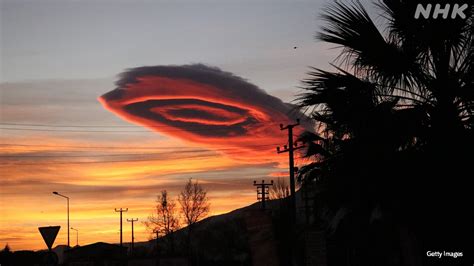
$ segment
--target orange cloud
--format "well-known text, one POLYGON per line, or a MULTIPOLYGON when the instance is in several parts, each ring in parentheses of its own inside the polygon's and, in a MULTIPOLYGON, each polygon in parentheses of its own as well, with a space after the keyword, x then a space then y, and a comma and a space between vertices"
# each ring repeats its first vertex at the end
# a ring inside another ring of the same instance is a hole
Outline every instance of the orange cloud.
POLYGON ((241 78, 215 68, 199 65, 187 65, 185 66, 167 66, 145 67, 132 69, 122 74, 121 79, 117 82, 118 88, 103 95, 99 99, 105 108, 126 120, 149 128, 160 133, 194 143, 204 144, 209 147, 234 149, 234 157, 254 160, 268 157, 274 150, 274 146, 285 141, 285 133, 280 131, 279 124, 293 123, 297 117, 304 118, 301 113, 294 111, 293 107, 272 96, 241 78))

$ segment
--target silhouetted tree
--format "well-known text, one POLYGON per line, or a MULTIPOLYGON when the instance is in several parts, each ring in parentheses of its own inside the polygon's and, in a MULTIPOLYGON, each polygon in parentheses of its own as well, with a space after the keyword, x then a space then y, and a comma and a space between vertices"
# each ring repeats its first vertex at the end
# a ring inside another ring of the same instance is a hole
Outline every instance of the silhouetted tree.
POLYGON ((209 212, 210 208, 210 203, 208 202, 207 191, 199 184, 197 180, 194 183, 192 179, 189 179, 184 188, 180 193, 178 199, 184 219, 184 222, 190 227, 203 218, 206 217, 209 212))
POLYGON ((285 180, 284 178, 277 178, 272 187, 271 185, 269 191, 270 197, 270 199, 283 199, 289 197, 290 193, 290 189, 288 184, 285 180))
POLYGON ((470 237, 472 217, 465 211, 472 208, 468 197, 468 179, 466 173, 471 172, 469 158, 473 147, 474 76, 473 55, 473 17, 471 9, 465 9, 467 19, 415 19, 413 15, 417 5, 431 3, 427 1, 384 0, 376 3, 385 23, 376 25, 360 2, 337 2, 326 8, 323 18, 327 24, 318 35, 318 39, 343 47, 339 58, 341 65, 334 73, 315 68, 310 74, 310 78, 304 81, 306 92, 298 99, 300 107, 314 118, 319 125, 317 133, 306 133, 300 137, 308 142, 307 157, 315 158, 313 162, 300 169, 300 178, 317 182, 318 210, 334 240, 339 251, 333 265, 378 265, 420 265, 426 257, 423 252, 429 248, 465 250, 470 237))
POLYGON ((7 266, 11 265, 12 259, 11 261, 12 254, 11 249, 8 244, 6 244, 3 250, 0 251, 0 264, 3 265, 7 266))
POLYGON ((11 253, 11 249, 9 245, 7 244, 9 243, 7 243, 4 248, 1 252, 6 253, 11 253))
POLYGON ((144 222, 145 225, 150 232, 155 235, 158 231, 158 236, 167 237, 166 239, 167 241, 169 250, 173 253, 174 247, 174 238, 171 234, 180 228, 180 224, 178 214, 176 210, 176 203, 168 198, 168 194, 166 190, 163 190, 160 195, 157 196, 155 212, 148 217, 147 221, 144 222))
POLYGON ((199 184, 197 180, 193 182, 193 180, 189 179, 186 184, 184 188, 180 193, 178 199, 184 219, 184 221, 187 226, 188 231, 187 238, 187 244, 188 250, 191 256, 192 250, 191 241, 195 224, 209 213, 210 207, 210 203, 208 202, 207 191, 199 184))

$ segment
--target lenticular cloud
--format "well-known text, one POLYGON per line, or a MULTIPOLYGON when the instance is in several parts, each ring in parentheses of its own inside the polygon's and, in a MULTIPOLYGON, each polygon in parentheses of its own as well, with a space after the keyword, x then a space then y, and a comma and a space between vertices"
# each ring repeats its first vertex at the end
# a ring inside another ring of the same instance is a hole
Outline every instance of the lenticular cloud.
POLYGON ((293 123, 296 116, 302 116, 300 112, 295 112, 291 105, 284 103, 279 99, 268 94, 254 85, 237 76, 219 69, 201 65, 186 65, 182 66, 157 66, 133 68, 121 74, 120 79, 116 82, 117 88, 103 95, 99 99, 105 108, 126 120, 149 128, 166 135, 213 147, 230 147, 256 151, 261 150, 264 145, 269 146, 286 142, 286 133, 280 131, 279 124, 293 123))

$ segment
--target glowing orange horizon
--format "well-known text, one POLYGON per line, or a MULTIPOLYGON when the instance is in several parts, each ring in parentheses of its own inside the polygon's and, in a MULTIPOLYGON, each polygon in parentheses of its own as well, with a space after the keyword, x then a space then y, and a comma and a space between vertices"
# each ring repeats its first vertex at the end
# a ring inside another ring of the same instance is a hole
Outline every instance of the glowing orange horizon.
MULTIPOLYGON (((57 164, 57 159, 45 159, 37 163, 28 163, 18 168, 15 161, 5 160, 0 169, 5 177, 2 181, 2 205, 0 209, 0 242, 3 246, 7 244, 14 250, 31 249, 36 250, 46 248, 36 227, 61 224, 62 228, 54 245, 66 244, 66 205, 63 199, 53 195, 51 191, 57 191, 71 197, 71 225, 79 230, 79 240, 81 245, 102 241, 112 243, 118 243, 118 215, 113 211, 113 207, 128 207, 130 211, 123 217, 140 219, 135 228, 136 242, 147 241, 151 235, 141 223, 153 212, 156 197, 162 189, 166 189, 174 200, 189 176, 198 179, 208 191, 211 204, 211 215, 221 214, 251 204, 257 200, 251 183, 253 176, 243 175, 228 181, 224 175, 216 179, 208 176, 208 172, 235 168, 239 169, 244 167, 244 162, 217 153, 213 156, 207 156, 188 158, 180 158, 179 154, 159 159, 157 162, 149 161, 87 164, 65 163, 57 164)), ((4 154, 20 155, 32 153, 36 154, 71 151, 67 146, 80 146, 82 142, 66 141, 53 138, 43 138, 43 146, 24 146, 0 147, 0 151, 4 154)), ((124 224, 124 240, 129 241, 130 228, 124 224)), ((71 244, 75 246, 75 236, 71 235, 71 244)), ((123 149, 118 152, 128 152, 125 144, 123 149)), ((159 146, 163 141, 157 141, 153 146, 159 146)), ((254 160, 255 165, 265 160, 254 160)), ((167 140, 169 146, 174 140, 167 140)), ((147 150, 148 154, 154 151, 147 150)), ((39 142, 26 142, 32 144, 39 142)))

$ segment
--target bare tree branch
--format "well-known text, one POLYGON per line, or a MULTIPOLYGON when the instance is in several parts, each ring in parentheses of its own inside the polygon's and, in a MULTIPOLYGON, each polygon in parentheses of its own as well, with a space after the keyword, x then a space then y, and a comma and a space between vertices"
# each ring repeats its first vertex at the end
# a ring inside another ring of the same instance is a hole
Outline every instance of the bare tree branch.
POLYGON ((287 197, 290 196, 290 191, 288 183, 286 182, 284 178, 278 178, 274 184, 270 188, 270 199, 282 199, 287 197))
POLYGON ((179 216, 176 212, 176 204, 173 200, 169 200, 167 191, 163 190, 160 195, 157 196, 155 211, 156 212, 152 213, 144 223, 148 230, 152 233, 158 232, 158 235, 165 236, 169 234, 174 232, 180 228, 179 216))
POLYGON ((209 212, 210 207, 210 203, 208 201, 207 192, 197 181, 193 182, 190 178, 181 192, 178 198, 184 218, 184 222, 189 226, 191 226, 203 218, 206 217, 209 212))

